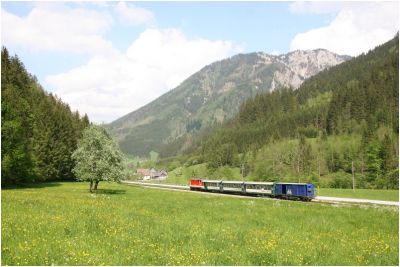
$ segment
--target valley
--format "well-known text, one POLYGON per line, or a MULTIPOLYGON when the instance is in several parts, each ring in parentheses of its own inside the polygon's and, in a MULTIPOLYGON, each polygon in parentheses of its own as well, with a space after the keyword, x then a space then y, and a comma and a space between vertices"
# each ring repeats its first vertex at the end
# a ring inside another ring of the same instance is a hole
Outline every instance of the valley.
POLYGON ((354 266, 399 266, 399 3, 394 1, 365 2, 205 1, 164 1, 46 2, 6 1, 1 4, 2 43, 1 58, 1 266, 354 266))
POLYGON ((356 188, 392 189, 398 188, 398 107, 397 103, 398 95, 398 35, 395 38, 370 52, 321 72, 309 78, 297 90, 282 88, 271 92, 258 94, 242 104, 236 116, 206 132, 199 131, 191 136, 183 138, 183 142, 174 142, 164 147, 164 153, 151 152, 158 158, 145 160, 128 156, 127 160, 131 167, 127 170, 130 175, 134 175, 135 166, 155 167, 169 170, 171 183, 186 184, 190 177, 221 179, 229 180, 242 179, 253 181, 311 182, 325 188, 352 188, 354 175, 356 188))

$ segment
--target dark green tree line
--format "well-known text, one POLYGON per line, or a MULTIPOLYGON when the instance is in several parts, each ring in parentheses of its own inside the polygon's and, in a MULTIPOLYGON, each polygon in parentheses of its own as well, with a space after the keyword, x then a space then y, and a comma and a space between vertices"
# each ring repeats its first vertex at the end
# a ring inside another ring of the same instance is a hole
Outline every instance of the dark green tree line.
POLYGON ((72 169, 74 164, 71 158, 72 152, 76 149, 77 141, 81 136, 83 130, 89 123, 87 115, 81 117, 78 112, 72 112, 67 104, 63 103, 60 99, 44 91, 35 77, 28 73, 23 64, 17 56, 10 56, 6 48, 2 48, 1 58, 2 62, 1 69, 1 113, 2 121, 1 125, 2 141, 1 151, 2 155, 2 184, 63 179, 74 179, 72 169))

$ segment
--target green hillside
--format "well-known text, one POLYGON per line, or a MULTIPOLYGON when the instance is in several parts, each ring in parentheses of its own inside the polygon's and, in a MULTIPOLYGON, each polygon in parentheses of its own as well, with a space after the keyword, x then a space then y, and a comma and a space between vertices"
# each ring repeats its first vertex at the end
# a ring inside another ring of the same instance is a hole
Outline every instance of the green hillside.
POLYGON ((262 53, 240 54, 207 66, 184 81, 181 85, 141 108, 113 122, 109 126, 112 133, 118 140, 121 148, 126 154, 141 156, 148 156, 150 151, 160 152, 165 156, 174 155, 185 150, 186 146, 191 146, 192 136, 211 127, 223 123, 238 113, 240 105, 247 99, 251 98, 260 93, 269 91, 284 86, 297 86, 307 78, 324 69, 347 60, 348 56, 339 56, 324 49, 309 51, 296 51, 285 55, 275 56, 262 53))
POLYGON ((366 187, 380 187, 398 188, 398 35, 394 39, 361 56, 325 71, 309 79, 297 90, 285 89, 259 95, 243 104, 238 115, 231 121, 203 140, 202 144, 194 154, 199 156, 200 162, 206 162, 210 168, 218 168, 222 166, 246 166, 247 174, 258 180, 297 180, 321 182, 334 187, 350 187, 352 172, 356 173, 357 186, 366 187))

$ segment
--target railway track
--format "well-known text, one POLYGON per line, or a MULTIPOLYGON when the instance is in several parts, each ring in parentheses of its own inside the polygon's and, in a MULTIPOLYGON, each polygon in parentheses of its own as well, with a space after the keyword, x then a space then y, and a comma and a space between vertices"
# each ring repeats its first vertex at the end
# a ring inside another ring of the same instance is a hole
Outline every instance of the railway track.
MULTIPOLYGON (((351 204, 370 204, 392 206, 399 206, 399 202, 391 201, 374 200, 366 199, 344 198, 333 197, 321 196, 317 196, 311 201, 316 202, 321 202, 335 204, 342 204, 346 203, 351 204)), ((163 184, 142 182, 126 181, 122 181, 122 183, 133 186, 138 186, 148 188, 162 189, 166 190, 181 191, 204 194, 210 194, 214 195, 217 193, 208 192, 194 191, 190 191, 189 186, 176 185, 170 184, 163 184)), ((254 198, 254 196, 250 196, 227 194, 218 194, 224 196, 247 198, 254 198)))

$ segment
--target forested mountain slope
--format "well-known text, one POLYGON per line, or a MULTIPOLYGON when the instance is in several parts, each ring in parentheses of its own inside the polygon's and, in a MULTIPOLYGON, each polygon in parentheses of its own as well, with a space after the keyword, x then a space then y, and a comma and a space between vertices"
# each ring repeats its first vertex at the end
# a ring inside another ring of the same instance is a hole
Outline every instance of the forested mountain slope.
POLYGON ((275 56, 262 53, 240 54, 224 60, 210 64, 190 77, 177 87, 149 104, 113 122, 109 125, 112 133, 118 140, 122 150, 128 154, 146 156, 152 150, 160 152, 165 145, 171 143, 178 147, 174 148, 175 152, 185 145, 182 138, 179 143, 179 138, 187 134, 191 134, 219 123, 222 123, 231 118, 238 112, 240 106, 245 100, 263 92, 273 91, 282 86, 289 86, 296 88, 306 79, 325 69, 348 60, 349 56, 340 56, 325 50, 320 49, 311 51, 296 51, 283 55, 275 56))
POLYGON ((324 175, 343 173, 340 177, 346 177, 346 186, 349 186, 348 176, 354 172, 358 173, 358 182, 364 186, 398 187, 398 120, 399 64, 398 59, 399 41, 397 37, 365 54, 315 75, 303 83, 298 90, 283 89, 268 93, 260 94, 244 103, 239 112, 231 121, 204 140, 194 155, 200 156, 197 161, 206 162, 211 169, 227 165, 232 166, 248 165, 247 170, 257 179, 284 179, 290 176, 317 180, 324 175))
POLYGON ((11 57, 5 47, 1 53, 1 173, 2 185, 13 183, 62 179, 70 179, 74 177, 71 171, 74 164, 71 157, 83 130, 89 123, 87 115, 81 117, 78 112, 71 112, 69 106, 53 95, 46 93, 37 81, 35 77, 27 72, 22 62, 15 56, 11 57))

